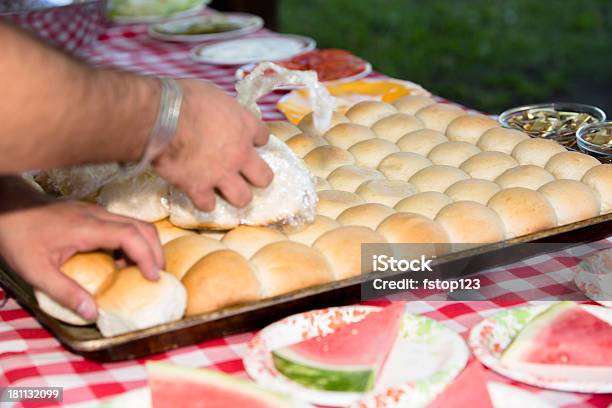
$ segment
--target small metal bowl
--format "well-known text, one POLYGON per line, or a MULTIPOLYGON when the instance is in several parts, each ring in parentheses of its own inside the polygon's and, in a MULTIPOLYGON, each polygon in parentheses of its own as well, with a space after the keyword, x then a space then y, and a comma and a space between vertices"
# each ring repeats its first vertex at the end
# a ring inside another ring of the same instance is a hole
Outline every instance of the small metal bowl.
POLYGON ((70 52, 77 52, 87 47, 94 42, 98 35, 103 30, 105 23, 105 0, 5 0, 0 2, 0 19, 4 19, 29 30, 38 36, 63 49, 70 52))
MULTIPOLYGON (((498 120, 503 127, 510 128, 514 128, 523 131, 524 130, 511 125, 509 119, 524 112, 529 110, 548 109, 552 109, 556 111, 563 111, 589 114, 598 122, 606 121, 606 115, 603 110, 595 106, 577 103, 561 103, 547 103, 521 106, 504 111, 499 117, 498 120)), ((575 146, 576 142, 576 137, 575 133, 567 135, 559 136, 554 135, 550 138, 566 146, 571 147, 575 146)), ((539 137, 538 135, 525 132, 532 137, 539 137)))
POLYGON ((577 145, 581 151, 594 157, 605 163, 612 163, 612 147, 607 147, 593 143, 585 139, 586 136, 601 129, 610 129, 612 132, 612 120, 607 122, 601 122, 581 127, 576 133, 577 145))

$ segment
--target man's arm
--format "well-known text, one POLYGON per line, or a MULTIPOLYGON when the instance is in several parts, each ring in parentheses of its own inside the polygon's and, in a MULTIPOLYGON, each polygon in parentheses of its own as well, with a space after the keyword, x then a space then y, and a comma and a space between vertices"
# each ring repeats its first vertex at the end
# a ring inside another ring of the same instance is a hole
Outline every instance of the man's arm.
POLYGON ((86 163, 105 162, 116 160, 139 160, 156 117, 159 101, 160 86, 156 79, 108 70, 96 70, 38 41, 22 31, 0 22, 0 38, 2 42, 0 57, 0 148, 4 158, 0 161, 0 174, 9 174, 35 168, 47 168, 86 163))

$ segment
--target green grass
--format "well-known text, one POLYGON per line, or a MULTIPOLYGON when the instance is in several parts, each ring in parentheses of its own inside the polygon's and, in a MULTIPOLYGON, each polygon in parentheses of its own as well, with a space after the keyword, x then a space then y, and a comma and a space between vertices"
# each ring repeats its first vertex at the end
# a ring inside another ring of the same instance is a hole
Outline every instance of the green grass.
POLYGON ((595 104, 612 113, 612 1, 608 0, 470 0, 279 0, 281 31, 307 35, 315 38, 321 48, 334 47, 347 49, 370 61, 375 69, 390 76, 415 81, 436 94, 484 111, 495 113, 520 104, 557 100, 568 100, 595 104))

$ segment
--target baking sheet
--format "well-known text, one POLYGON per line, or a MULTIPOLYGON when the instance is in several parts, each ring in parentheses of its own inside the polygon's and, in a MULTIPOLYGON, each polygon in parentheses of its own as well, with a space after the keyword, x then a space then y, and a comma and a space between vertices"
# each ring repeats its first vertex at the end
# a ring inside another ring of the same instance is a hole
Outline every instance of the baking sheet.
MULTIPOLYGON (((170 350, 210 339, 261 328, 268 324, 294 313, 323 307, 344 305, 359 302, 361 297, 361 285, 372 281, 381 274, 369 274, 308 288, 295 292, 180 320, 162 325, 105 339, 94 326, 79 327, 65 324, 47 315, 39 309, 30 287, 2 263, 0 273, 0 284, 68 349, 89 359, 105 362, 125 360, 170 350)), ((612 229, 612 213, 575 223, 496 243, 438 257, 437 263, 444 272, 444 278, 454 278, 471 274, 491 267, 505 265, 537 254, 544 249, 548 252, 606 238, 612 229), (549 243, 552 245, 524 245, 529 243, 549 243)))

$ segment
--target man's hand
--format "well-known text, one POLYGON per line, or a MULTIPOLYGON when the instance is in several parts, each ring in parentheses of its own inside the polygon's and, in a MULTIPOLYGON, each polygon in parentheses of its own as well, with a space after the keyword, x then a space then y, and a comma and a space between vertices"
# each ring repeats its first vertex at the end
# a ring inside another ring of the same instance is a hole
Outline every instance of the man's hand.
POLYGON ((252 198, 250 185, 258 187, 266 187, 274 176, 267 164, 257 155, 255 147, 267 144, 268 132, 265 126, 233 98, 217 87, 205 81, 197 80, 181 80, 180 83, 184 90, 184 98, 177 133, 171 144, 154 162, 155 169, 164 178, 187 194, 198 208, 205 211, 213 211, 215 203, 215 189, 219 191, 228 202, 238 207, 245 207, 252 198))
POLYGON ((95 319, 97 315, 97 308, 92 296, 75 282, 60 271, 60 266, 75 253, 100 249, 122 249, 129 259, 136 263, 148 279, 156 280, 164 266, 162 249, 155 228, 149 224, 109 213, 94 205, 76 202, 51 202, 7 211, 0 213, 0 253, 8 264, 28 282, 49 295, 53 299, 87 319, 95 319))

